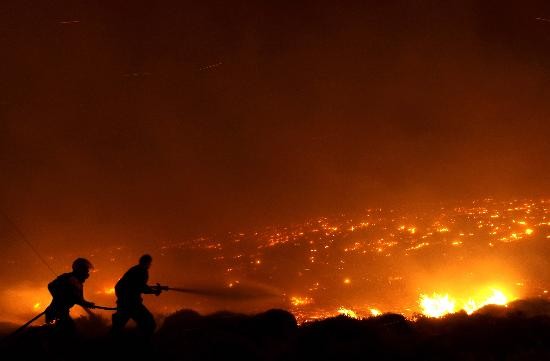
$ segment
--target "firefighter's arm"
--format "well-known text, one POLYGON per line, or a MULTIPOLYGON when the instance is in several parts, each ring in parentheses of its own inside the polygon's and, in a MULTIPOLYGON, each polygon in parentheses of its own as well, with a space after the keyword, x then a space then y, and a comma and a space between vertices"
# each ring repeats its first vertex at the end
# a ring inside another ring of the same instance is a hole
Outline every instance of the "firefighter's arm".
POLYGON ((147 294, 155 294, 156 296, 160 295, 161 291, 160 287, 154 286, 150 286, 147 284, 148 280, 148 275, 146 272, 141 280, 143 286, 142 291, 142 293, 147 294))
POLYGON ((94 303, 86 300, 84 298, 82 285, 77 282, 78 281, 72 280, 71 279, 71 283, 72 287, 71 288, 76 301, 76 304, 86 308, 92 308, 96 305, 94 303))
POLYGON ((78 304, 83 307, 87 308, 91 308, 95 307, 95 303, 88 301, 83 298, 76 304, 78 304))
POLYGON ((155 294, 156 296, 160 295, 160 294, 162 290, 158 287, 156 286, 152 286, 146 285, 144 290, 143 293, 146 294, 155 294))

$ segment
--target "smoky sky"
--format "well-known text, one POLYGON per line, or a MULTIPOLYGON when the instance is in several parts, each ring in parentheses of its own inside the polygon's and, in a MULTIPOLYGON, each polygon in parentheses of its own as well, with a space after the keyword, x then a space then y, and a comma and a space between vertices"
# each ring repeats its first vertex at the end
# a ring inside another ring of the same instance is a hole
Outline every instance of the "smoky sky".
POLYGON ((169 237, 282 221, 376 205, 493 196, 535 196, 547 194, 549 165, 550 5, 545 1, 263 1, 19 1, 0 4, 1 85, 0 90, 0 193, 2 209, 31 233, 37 229, 70 238, 169 237))

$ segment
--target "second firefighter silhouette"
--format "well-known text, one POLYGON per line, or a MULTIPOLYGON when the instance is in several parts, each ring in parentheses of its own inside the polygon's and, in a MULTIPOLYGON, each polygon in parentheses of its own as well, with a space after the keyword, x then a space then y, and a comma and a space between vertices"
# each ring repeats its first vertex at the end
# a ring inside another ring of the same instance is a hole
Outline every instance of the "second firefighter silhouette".
POLYGON ((147 285, 149 276, 148 271, 152 263, 152 257, 147 254, 140 257, 138 264, 130 268, 117 283, 115 287, 115 293, 117 297, 117 312, 112 315, 112 332, 116 334, 121 332, 130 319, 134 320, 140 333, 146 337, 151 336, 156 328, 156 324, 153 316, 149 310, 143 304, 142 294, 151 294, 160 295, 161 289, 147 285))

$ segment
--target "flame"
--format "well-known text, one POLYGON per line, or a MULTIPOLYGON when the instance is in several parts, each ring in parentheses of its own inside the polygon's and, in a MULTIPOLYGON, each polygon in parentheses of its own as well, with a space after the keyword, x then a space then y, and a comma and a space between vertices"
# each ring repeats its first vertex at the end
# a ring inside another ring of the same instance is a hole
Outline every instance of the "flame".
POLYGON ((420 295, 420 305, 422 309, 422 313, 427 316, 432 317, 440 317, 446 314, 455 312, 455 301, 449 298, 449 294, 442 295, 434 293, 431 297, 427 295, 423 294, 420 295))
POLYGON ((508 298, 501 290, 493 289, 490 296, 484 300, 476 302, 474 299, 469 299, 466 303, 463 308, 469 315, 481 308, 488 305, 501 305, 505 306, 508 302, 508 298))
POLYGON ((486 300, 486 304, 505 305, 506 305, 508 301, 506 295, 505 297, 504 293, 498 290, 494 289, 492 295, 486 300))
POLYGON ((113 295, 115 293, 115 289, 112 287, 108 287, 110 288, 105 288, 104 290, 104 294, 111 295, 113 295))
POLYGON ((382 312, 379 310, 375 308, 370 308, 369 310, 372 316, 378 316, 382 315, 382 312))
MULTIPOLYGON (((422 314, 431 317, 441 317, 447 314, 456 312, 459 310, 456 306, 458 301, 447 294, 443 295, 434 293, 431 297, 421 293, 419 302, 422 310, 422 314)), ((462 310, 463 310, 469 315, 482 308, 488 305, 499 305, 506 306, 507 304, 513 297, 507 296, 503 291, 492 288, 490 294, 484 297, 472 297, 463 302, 462 310)))
POLYGON ((38 310, 41 306, 41 304, 42 303, 38 302, 34 304, 33 307, 34 310, 38 310))
POLYGON ((353 310, 342 307, 341 306, 338 310, 338 313, 347 317, 358 319, 358 316, 353 310))

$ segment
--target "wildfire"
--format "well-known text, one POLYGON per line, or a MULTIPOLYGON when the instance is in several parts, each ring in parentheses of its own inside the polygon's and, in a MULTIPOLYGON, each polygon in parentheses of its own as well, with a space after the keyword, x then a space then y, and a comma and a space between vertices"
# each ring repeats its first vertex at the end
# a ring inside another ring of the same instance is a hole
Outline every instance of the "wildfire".
MULTIPOLYGON (((199 264, 216 264, 205 277, 221 281, 227 290, 239 288, 239 280, 253 279, 262 284, 272 284, 284 292, 285 302, 300 322, 343 314, 353 317, 373 317, 383 313, 378 308, 411 316, 417 311, 431 317, 441 317, 446 314, 459 311, 471 314, 489 304, 504 305, 522 295, 550 295, 550 288, 544 290, 544 279, 537 279, 538 274, 530 272, 532 260, 522 260, 523 251, 514 253, 514 249, 530 250, 529 240, 550 241, 549 199, 538 202, 478 200, 472 203, 446 204, 440 209, 436 207, 421 213, 406 208, 394 210, 370 209, 352 216, 344 214, 297 222, 282 226, 261 228, 245 233, 236 232, 173 242, 161 241, 161 254, 174 253, 160 264, 162 274, 181 266, 176 260, 189 253, 201 258, 199 264), (435 268, 433 274, 418 268, 417 264, 426 262, 435 268)), ((45 284, 49 277, 31 281, 25 280, 7 285, 0 291, 0 308, 7 317, 24 319, 32 312, 39 313, 49 304, 51 297, 45 284)), ((85 288, 90 299, 101 304, 113 303, 115 276, 101 270, 85 288)), ((101 267, 110 266, 110 261, 124 259, 129 249, 116 247, 94 254, 95 263, 101 267)), ((164 298, 154 306, 154 312, 166 312, 164 307, 172 307, 182 301, 164 298)), ((200 311, 208 310, 218 304, 215 300, 206 299, 196 304, 200 311)), ((270 307, 270 301, 258 298, 250 307, 270 307)), ((174 284, 185 284, 186 278, 174 279, 174 284)), ((6 264, 15 264, 20 260, 8 259, 6 264)), ((55 259, 56 265, 61 266, 62 260, 55 259)))
POLYGON ((342 307, 341 306, 338 310, 338 313, 347 317, 357 319, 359 318, 357 314, 353 310, 342 307))
POLYGON ((480 302, 476 302, 476 301, 472 299, 468 300, 463 309, 469 314, 471 314, 477 310, 485 306, 490 305, 501 305, 505 306, 508 302, 508 298, 504 294, 503 292, 495 289, 493 289, 491 295, 486 299, 480 302))
POLYGON ((463 302, 461 308, 457 308, 458 301, 447 294, 443 295, 435 293, 431 296, 426 295, 424 294, 420 295, 420 299, 419 303, 423 314, 430 317, 441 317, 447 314, 453 313, 463 309, 469 315, 483 307, 490 305, 500 305, 505 306, 510 301, 510 297, 507 297, 504 292, 496 289, 491 289, 491 293, 487 296, 483 297, 470 298, 463 302))
POLYGON ((432 317, 440 317, 446 314, 455 312, 455 301, 449 298, 449 294, 442 295, 434 293, 431 297, 427 295, 423 294, 420 297, 420 305, 422 309, 422 313, 427 316, 432 317))

